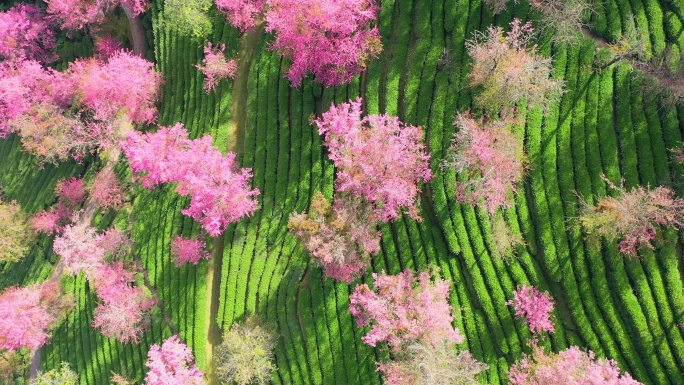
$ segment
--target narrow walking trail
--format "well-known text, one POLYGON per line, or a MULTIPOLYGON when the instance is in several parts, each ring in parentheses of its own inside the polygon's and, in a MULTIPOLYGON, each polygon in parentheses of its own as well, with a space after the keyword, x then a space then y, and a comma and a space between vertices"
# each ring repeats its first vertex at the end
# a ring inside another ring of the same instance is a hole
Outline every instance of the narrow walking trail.
MULTIPOLYGON (((233 81, 232 102, 228 137, 227 150, 240 154, 244 152, 244 144, 245 132, 248 128, 247 109, 248 91, 248 82, 251 64, 255 54, 255 48, 262 34, 261 24, 256 26, 241 36, 237 52, 238 68, 233 81)), ((221 282, 225 234, 222 234, 212 240, 212 251, 207 274, 207 287, 206 306, 207 312, 206 316, 209 324, 205 356, 207 367, 206 375, 208 385, 220 385, 213 358, 213 353, 216 346, 220 345, 222 338, 222 331, 218 321, 221 293, 221 282)))

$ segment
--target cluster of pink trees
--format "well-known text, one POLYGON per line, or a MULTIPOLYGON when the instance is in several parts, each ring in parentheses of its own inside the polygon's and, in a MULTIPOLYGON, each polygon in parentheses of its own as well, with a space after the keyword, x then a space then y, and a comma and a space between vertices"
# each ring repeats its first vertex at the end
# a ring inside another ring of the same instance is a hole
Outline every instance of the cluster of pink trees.
POLYGON ((40 157, 42 161, 57 163, 71 157, 78 159, 96 148, 111 145, 123 137, 130 123, 152 123, 156 118, 155 104, 157 100, 161 76, 152 70, 152 63, 124 51, 117 51, 105 62, 95 59, 83 59, 72 62, 64 73, 44 68, 36 61, 23 61, 16 63, 4 63, 0 65, 0 137, 15 132, 20 135, 25 149, 40 157))
POLYGON ((449 281, 431 277, 431 273, 423 272, 416 275, 409 269, 395 276, 373 274, 375 292, 366 284, 358 285, 350 297, 350 313, 356 317, 358 326, 370 326, 371 330, 361 339, 368 345, 375 346, 380 342, 386 342, 393 357, 391 361, 378 364, 378 370, 384 374, 387 384, 394 385, 426 384, 444 385, 457 383, 462 384, 477 384, 476 376, 487 367, 475 361, 467 352, 457 353, 453 345, 462 343, 464 338, 457 329, 452 326, 453 318, 448 300, 449 292, 449 281))
POLYGON ((0 296, 0 349, 11 352, 25 347, 35 349, 45 344, 50 335, 50 329, 55 326, 62 314, 70 309, 72 302, 70 297, 61 295, 61 289, 58 283, 51 281, 47 281, 41 284, 35 284, 25 287, 11 287, 4 290, 0 296))
POLYGON ((17 4, 5 12, 0 13, 0 58, 7 61, 24 60, 35 60, 43 62, 53 62, 57 57, 52 51, 56 45, 55 33, 49 22, 45 20, 43 12, 38 6, 31 4, 17 4))
POLYGON ((374 25, 379 8, 372 0, 217 0, 217 7, 224 12, 231 23, 242 31, 253 27, 263 19, 266 31, 274 33, 275 38, 270 48, 280 51, 281 55, 290 59, 292 63, 286 76, 294 86, 299 86, 308 71, 315 75, 315 80, 327 87, 347 83, 357 74, 364 70, 368 61, 379 54, 382 48, 378 28, 374 25))
POLYGON ((232 152, 224 155, 211 144, 212 138, 208 135, 198 139, 191 140, 181 123, 171 127, 163 127, 153 133, 131 132, 126 140, 122 144, 122 148, 134 173, 140 177, 143 187, 152 188, 161 183, 177 183, 176 191, 182 195, 191 197, 190 206, 181 212, 200 222, 202 226, 210 235, 215 236, 224 231, 227 225, 253 213, 258 203, 254 197, 259 194, 258 190, 250 188, 247 183, 252 175, 250 169, 239 169, 235 159, 236 155, 232 152))
POLYGON ((111 229, 99 234, 91 226, 75 220, 75 224, 67 226, 61 235, 55 239, 53 247, 56 254, 60 256, 66 272, 75 276, 83 271, 102 303, 96 308, 93 326, 101 329, 103 335, 123 341, 138 341, 138 336, 147 324, 150 311, 156 302, 145 291, 141 285, 135 285, 135 270, 127 266, 122 259, 132 251, 132 243, 121 230, 111 229))
MULTIPOLYGON (((615 360, 598 359, 592 351, 582 351, 576 345, 557 353, 549 353, 542 347, 538 345, 536 338, 531 341, 533 353, 525 356, 508 370, 508 377, 511 385, 572 385, 576 384, 599 385, 643 385, 626 373, 622 376, 615 360)), ((516 316, 525 317, 527 323, 535 334, 543 331, 554 332, 554 327, 550 320, 550 314, 553 309, 553 300, 548 294, 542 293, 532 286, 524 286, 514 292, 514 299, 508 303, 513 305, 516 311, 516 316)))
POLYGON ((317 194, 312 203, 312 211, 308 214, 292 213, 287 227, 302 241, 305 248, 325 270, 326 276, 349 283, 360 276, 368 266, 368 256, 379 252, 379 233, 376 229, 377 224, 399 218, 404 210, 414 219, 420 220, 417 204, 420 183, 428 182, 432 177, 428 155, 422 142, 422 128, 404 124, 398 118, 385 115, 370 115, 363 117, 361 109, 362 102, 360 98, 355 101, 334 105, 315 122, 337 170, 335 183, 334 202, 332 206, 321 194, 317 194))
POLYGON ((178 337, 174 335, 163 342, 161 346, 156 344, 151 346, 148 352, 148 359, 145 364, 149 370, 148 371, 145 378, 145 385, 200 385, 205 384, 203 374, 193 362, 194 358, 190 350, 178 337))

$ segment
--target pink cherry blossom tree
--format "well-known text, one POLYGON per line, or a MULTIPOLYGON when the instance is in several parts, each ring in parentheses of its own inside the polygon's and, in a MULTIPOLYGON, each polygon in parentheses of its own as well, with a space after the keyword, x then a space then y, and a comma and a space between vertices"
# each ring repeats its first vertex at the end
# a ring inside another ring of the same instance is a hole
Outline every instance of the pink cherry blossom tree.
POLYGON ((514 307, 516 318, 524 318, 533 333, 537 334, 546 331, 552 333, 554 332, 554 325, 551 319, 551 313, 553 310, 553 298, 546 293, 541 292, 533 286, 524 285, 513 292, 515 298, 505 303, 514 307))
POLYGON ((368 269, 369 255, 376 255, 380 249, 380 233, 376 228, 377 223, 371 218, 372 212, 366 204, 343 194, 335 197, 333 205, 318 191, 312 199, 310 214, 291 213, 288 222, 288 228, 299 240, 315 261, 324 269, 325 275, 331 278, 348 283, 361 276, 368 269))
POLYGON ((326 87, 342 85, 351 81, 354 75, 365 70, 366 64, 370 59, 378 55, 382 48, 378 28, 373 24, 377 18, 378 8, 373 0, 269 0, 265 16, 266 24, 266 31, 274 33, 275 37, 272 48, 280 51, 282 56, 290 58, 293 62, 286 76, 294 86, 299 86, 307 72, 314 74, 316 80, 326 87))
POLYGON ((145 385, 201 385, 205 384, 203 374, 193 362, 194 358, 191 350, 174 335, 163 342, 161 346, 155 344, 151 346, 148 352, 148 359, 145 365, 149 368, 145 380, 145 385))
POLYGON ((622 375, 616 361, 597 358, 592 351, 583 352, 576 346, 572 346, 566 350, 556 353, 548 353, 542 348, 534 345, 532 356, 526 356, 519 362, 513 365, 507 374, 511 385, 572 385, 576 384, 597 385, 644 385, 634 379, 627 373, 622 375))
POLYGON ((103 169, 96 174, 90 187, 88 188, 90 199, 104 210, 107 210, 111 208, 116 209, 120 208, 124 202, 124 196, 125 192, 116 174, 111 170, 103 169))
POLYGON ((628 191, 623 185, 617 186, 605 178, 611 188, 617 191, 617 196, 608 196, 601 198, 593 205, 583 201, 581 205, 581 210, 579 221, 585 230, 590 240, 596 240, 604 237, 610 241, 619 241, 618 245, 621 252, 627 255, 636 255, 640 247, 654 249, 653 242, 656 240, 659 228, 666 227, 677 229, 684 227, 684 199, 676 197, 674 193, 670 188, 661 186, 653 189, 649 187, 637 186, 628 191))
POLYGON ((69 204, 73 209, 85 201, 86 193, 83 179, 78 177, 71 177, 71 178, 60 180, 55 186, 55 192, 59 200, 69 204))
POLYGON ((429 272, 421 272, 416 276, 409 268, 396 276, 373 273, 375 290, 371 290, 367 284, 358 285, 350 297, 350 312, 357 320, 358 327, 371 326, 371 331, 361 339, 368 345, 375 346, 379 342, 386 341, 393 352, 398 352, 410 342, 423 341, 435 346, 446 340, 457 344, 464 341, 460 331, 452 326, 453 317, 451 313, 452 309, 448 302, 449 290, 449 281, 433 278, 429 272))
POLYGON ((144 12, 147 6, 147 0, 45 0, 48 5, 47 11, 49 15, 61 25, 62 29, 75 30, 79 30, 90 24, 97 24, 103 22, 106 14, 116 7, 120 5, 134 16, 144 12))
POLYGON ((35 60, 45 62, 51 62, 57 59, 57 55, 52 52, 56 45, 55 32, 45 18, 42 10, 37 5, 20 3, 0 14, 0 59, 9 60, 35 60))
POLYGON ((372 205, 377 220, 384 222, 399 218, 401 208, 407 208, 408 214, 415 219, 420 218, 416 204, 420 190, 417 184, 429 181, 433 176, 428 164, 430 157, 422 143, 422 128, 401 123, 397 118, 386 115, 371 115, 361 118, 361 98, 332 107, 319 119, 315 120, 319 130, 319 134, 324 135, 324 144, 329 148, 329 156, 338 170, 335 182, 336 191, 346 192, 355 197, 363 198, 372 205))
POLYGON ((125 269, 123 263, 119 261, 109 263, 96 269, 93 285, 101 303, 95 310, 93 326, 100 329, 103 335, 123 342, 130 341, 137 343, 139 334, 149 325, 149 314, 156 301, 145 293, 141 286, 134 286, 135 279, 133 272, 125 269))
POLYGON ((55 325, 64 311, 69 309, 70 301, 68 297, 61 297, 61 291, 57 282, 47 281, 42 284, 35 284, 25 287, 11 287, 4 290, 0 296, 0 349, 12 351, 25 347, 33 349, 43 346, 50 336, 49 331, 55 325))
POLYGON ((38 212, 32 219, 32 224, 34 232, 42 232, 48 234, 61 234, 65 227, 71 223, 76 209, 82 204, 86 196, 83 180, 79 177, 74 177, 61 180, 55 185, 55 192, 58 198, 57 205, 48 209, 38 212))
POLYGON ((466 42, 466 48, 473 61, 469 79, 470 86, 479 91, 475 99, 477 104, 491 113, 496 113, 503 109, 511 107, 523 101, 527 101, 530 107, 540 106, 546 109, 559 100, 562 93, 563 82, 553 77, 554 70, 551 64, 551 58, 546 58, 538 54, 536 46, 530 44, 534 31, 529 22, 524 24, 518 19, 511 21, 511 32, 506 32, 500 27, 489 27, 485 32, 476 32, 473 38, 466 42))
POLYGON ((281 56, 289 58, 292 63, 286 76, 294 86, 298 86, 309 71, 315 76, 315 80, 326 87, 341 85, 350 82, 355 75, 365 70, 368 61, 378 55, 382 48, 379 32, 375 23, 379 8, 374 0, 216 0, 217 7, 224 12, 231 23, 242 31, 252 28, 263 19, 266 23, 265 30, 275 35, 275 40, 271 45, 272 49, 280 51, 281 56))
POLYGON ((210 235, 215 236, 224 231, 227 225, 253 213, 258 202, 253 198, 260 193, 257 189, 249 189, 248 182, 252 175, 250 169, 239 169, 235 159, 236 155, 232 152, 224 155, 211 144, 212 138, 208 135, 192 141, 181 123, 171 127, 163 127, 154 133, 145 133, 131 132, 127 140, 122 143, 122 148, 133 171, 141 178, 143 187, 152 188, 160 183, 177 183, 176 191, 182 195, 191 197, 190 206, 181 212, 199 221, 202 226, 210 235))
POLYGON ((0 65, 0 137, 17 131, 25 148, 45 161, 57 163, 71 157, 78 159, 99 147, 108 146, 124 137, 131 123, 152 123, 156 118, 155 104, 159 91, 160 75, 152 70, 152 63, 124 51, 118 51, 105 62, 94 59, 76 60, 64 73, 44 68, 37 62, 25 61, 19 63, 0 65))
POLYGON ((228 78, 233 79, 237 68, 237 62, 233 59, 227 60, 224 53, 225 49, 225 43, 214 47, 210 41, 204 49, 204 58, 201 64, 197 64, 196 66, 205 76, 203 87, 206 93, 214 90, 218 82, 228 78))
POLYGON ((468 113, 457 115, 455 124, 458 129, 453 138, 445 159, 442 163, 443 167, 453 167, 457 173, 467 176, 467 181, 457 183, 457 198, 459 202, 475 204, 487 210, 490 214, 494 214, 499 207, 509 207, 511 203, 511 192, 516 192, 516 183, 521 180, 524 171, 522 141, 518 140, 509 127, 516 122, 512 117, 499 120, 485 121, 484 119, 476 120, 468 113))
POLYGON ((196 266, 201 259, 210 259, 210 254, 206 249, 206 245, 204 239, 200 237, 187 239, 178 234, 171 242, 171 253, 172 259, 177 267, 189 262, 195 264, 196 266))
POLYGON ((258 19, 262 18, 265 4, 267 3, 267 0, 216 0, 217 8, 223 12, 231 24, 243 32, 255 26, 258 19))

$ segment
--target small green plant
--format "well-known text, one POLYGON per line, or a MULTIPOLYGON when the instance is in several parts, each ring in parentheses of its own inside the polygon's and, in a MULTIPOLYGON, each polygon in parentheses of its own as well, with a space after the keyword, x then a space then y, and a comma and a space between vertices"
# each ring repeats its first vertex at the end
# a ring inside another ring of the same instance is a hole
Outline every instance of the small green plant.
POLYGON ((54 369, 44 373, 39 374, 36 379, 30 381, 30 385, 76 385, 79 378, 77 374, 70 368, 69 364, 64 362, 60 369, 54 369))

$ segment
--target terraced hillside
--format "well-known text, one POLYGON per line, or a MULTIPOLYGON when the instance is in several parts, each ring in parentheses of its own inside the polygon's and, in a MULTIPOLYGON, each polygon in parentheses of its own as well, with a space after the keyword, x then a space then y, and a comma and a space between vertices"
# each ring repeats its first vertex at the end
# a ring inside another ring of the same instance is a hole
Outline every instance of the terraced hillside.
MULTIPOLYGON (((325 89, 309 81, 294 89, 283 76, 289 64, 267 49, 271 36, 252 36, 256 44, 239 44, 244 38, 215 12, 212 42, 225 42, 231 54, 241 49, 241 64, 248 65, 246 90, 227 82, 207 96, 202 89, 202 76, 193 65, 201 60, 204 42, 179 35, 157 22, 162 1, 157 1, 147 19, 157 67, 165 77, 159 125, 182 121, 195 137, 210 133, 221 150, 236 149, 240 165, 254 169, 254 186, 262 190, 256 215, 229 227, 224 237, 213 242, 213 261, 177 268, 170 262, 170 237, 199 233, 199 225, 179 212, 188 202, 168 186, 152 191, 136 189, 132 205, 118 214, 106 213, 96 219, 102 228, 113 222, 131 226, 136 247, 173 325, 158 319, 138 344, 122 345, 89 328, 96 299, 83 277, 65 280, 78 299, 77 311, 72 313, 41 352, 43 370, 54 368, 66 360, 81 376, 81 384, 107 384, 112 370, 142 381, 147 349, 178 330, 182 340, 192 348, 201 369, 208 370, 207 344, 215 343, 216 330, 210 331, 212 322, 223 329, 251 314, 258 314, 278 328, 275 384, 381 384, 375 365, 382 353, 361 343, 361 334, 347 311, 352 287, 325 279, 286 228, 289 213, 306 211, 315 191, 331 196, 334 171, 310 118, 328 109, 331 102, 343 102, 362 95, 368 113, 386 112, 425 130, 435 178, 424 189, 421 201, 422 223, 406 217, 382 228, 382 252, 372 260, 373 271, 395 274, 406 268, 422 270, 433 264, 452 282, 451 301, 456 313, 456 325, 466 337, 465 347, 490 366, 485 379, 492 384, 506 383, 505 372, 520 355, 531 334, 522 322, 514 319, 512 308, 505 304, 518 284, 532 284, 551 293, 556 301, 556 331, 547 342, 556 350, 575 344, 615 360, 643 384, 684 384, 684 331, 677 326, 684 321, 684 267, 680 234, 670 231, 657 251, 644 253, 640 260, 622 258, 613 244, 588 245, 572 218, 577 217, 579 199, 610 194, 601 174, 615 181, 624 176, 626 185, 674 185, 681 194, 682 166, 674 163, 670 151, 682 140, 684 109, 661 105, 640 87, 643 80, 623 62, 597 73, 591 67, 599 49, 589 38, 576 48, 552 47, 547 40, 540 41, 540 51, 555 58, 556 75, 564 80, 568 91, 548 114, 520 107, 527 120, 517 133, 529 155, 530 171, 512 209, 505 213, 506 222, 527 242, 507 261, 492 256, 494 234, 487 213, 454 202, 456 175, 438 168, 453 135, 455 114, 471 107, 472 95, 465 82, 470 67, 463 43, 474 32, 493 24, 505 26, 513 17, 535 20, 524 2, 494 18, 479 0, 383 0, 379 21, 384 50, 349 86, 325 89)), ((611 40, 635 27, 650 38, 652 53, 684 48, 684 1, 608 0, 593 17, 594 32, 611 40)), ((22 153, 17 136, 0 142, 0 181, 5 195, 33 214, 54 201, 54 183, 65 175, 92 173, 101 165, 92 161, 39 168, 30 156, 22 153)), ((44 280, 57 257, 51 252, 51 238, 42 236, 28 258, 17 264, 3 266, 1 286, 44 280)), ((123 174, 130 172, 122 162, 117 170, 123 174)), ((361 281, 370 281, 370 271, 361 281)))

